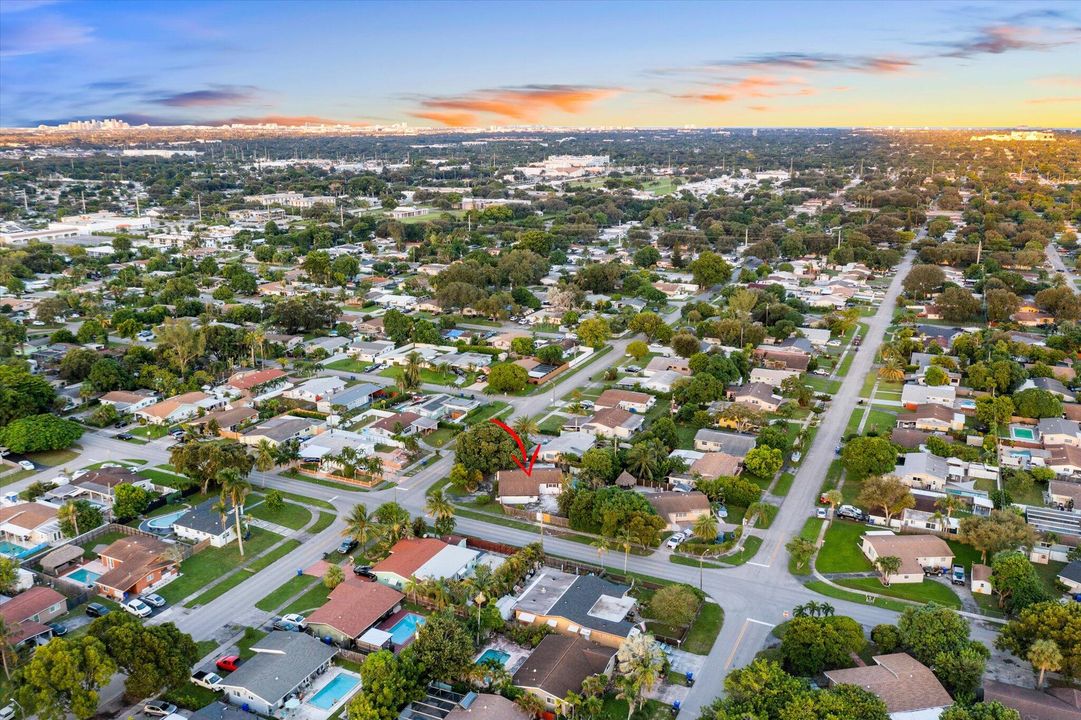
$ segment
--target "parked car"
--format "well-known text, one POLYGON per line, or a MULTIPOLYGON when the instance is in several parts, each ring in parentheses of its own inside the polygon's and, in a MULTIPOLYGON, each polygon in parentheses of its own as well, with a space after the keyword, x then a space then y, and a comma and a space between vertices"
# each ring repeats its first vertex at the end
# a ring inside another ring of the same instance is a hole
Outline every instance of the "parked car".
POLYGON ((794 451, 791 456, 791 461, 797 463, 802 459, 802 453, 799 451, 794 451))
POLYGON ((208 689, 215 690, 222 682, 222 678, 215 673, 208 671, 198 671, 193 673, 190 679, 195 684, 208 689))
POLYGON ((826 519, 828 514, 826 507, 816 507, 816 516, 822 519, 826 519))
POLYGON ((866 522, 870 517, 862 510, 851 505, 842 505, 837 508, 836 515, 838 517, 848 519, 860 522, 866 522))
POLYGON ((670 549, 675 549, 686 540, 686 536, 684 532, 680 531, 675 533, 669 537, 665 544, 666 547, 670 549))
POLYGON ((145 703, 143 707, 143 711, 145 715, 155 717, 165 717, 177 712, 177 705, 160 700, 150 700, 145 703))
POLYGON ((118 433, 115 437, 116 439, 125 440, 132 440, 134 436, 130 433, 126 432, 121 432, 123 433, 118 433))
POLYGON ((302 628, 298 625, 280 618, 276 618, 273 622, 272 626, 274 630, 278 630, 290 632, 300 632, 302 628))
POLYGON ((350 537, 349 539, 343 540, 337 548, 337 552, 341 554, 347 554, 356 548, 359 544, 357 540, 350 537))
POLYGON ((951 584, 956 585, 966 585, 966 575, 964 567, 961 565, 953 565, 951 573, 951 584))
POLYGON ((307 624, 303 615, 296 613, 293 613, 282 616, 283 621, 295 624, 302 628, 305 628, 307 624))
POLYGON ((239 666, 241 661, 239 655, 228 655, 220 658, 216 661, 215 665, 218 670, 229 672, 235 671, 239 666))
POLYGON ((86 606, 85 613, 86 615, 93 618, 102 617, 110 613, 110 609, 106 606, 99 603, 90 603, 86 606))
POLYGON ((354 566, 353 571, 355 575, 367 578, 374 581, 378 579, 372 570, 370 566, 364 565, 357 565, 359 566, 354 566))
POLYGON ((124 610, 138 617, 143 618, 150 616, 153 612, 153 609, 148 605, 137 598, 134 598, 122 604, 124 610))
POLYGON ((163 608, 166 604, 166 600, 159 595, 152 593, 141 595, 140 599, 147 604, 154 608, 163 608))
POLYGON ((7 705, 0 709, 0 720, 13 720, 16 715, 16 709, 14 703, 7 705))
POLYGON ((66 635, 69 629, 61 623, 55 622, 53 623, 48 623, 48 625, 52 631, 54 636, 60 637, 66 635))
POLYGON ((34 470, 37 468, 32 461, 26 460, 21 460, 17 463, 20 467, 26 470, 34 470))

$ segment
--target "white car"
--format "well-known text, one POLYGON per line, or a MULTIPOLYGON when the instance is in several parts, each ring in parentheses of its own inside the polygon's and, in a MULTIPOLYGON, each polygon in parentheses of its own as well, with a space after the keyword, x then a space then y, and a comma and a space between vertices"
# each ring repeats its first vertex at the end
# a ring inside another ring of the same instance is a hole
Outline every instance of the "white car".
POLYGON ((16 711, 15 709, 15 705, 12 703, 0 709, 0 720, 12 720, 15 716, 16 711))
POLYGON ((211 690, 216 690, 222 682, 222 678, 213 672, 205 671, 197 671, 190 678, 192 683, 211 690))
POLYGON ((672 549, 676 548, 686 540, 686 535, 682 532, 677 532, 668 538, 665 544, 667 548, 672 549))
POLYGON ((158 594, 150 593, 140 596, 140 600, 154 608, 160 608, 166 606, 166 600, 158 594))
POLYGON ((302 628, 305 628, 307 624, 303 615, 297 613, 285 614, 281 619, 284 621, 292 623, 302 628))
POLYGON ((22 460, 17 463, 20 467, 26 470, 32 470, 37 469, 33 462, 26 460, 22 460))
POLYGON ((143 618, 150 616, 153 611, 151 607, 138 598, 134 598, 122 604, 124 610, 138 617, 143 618))

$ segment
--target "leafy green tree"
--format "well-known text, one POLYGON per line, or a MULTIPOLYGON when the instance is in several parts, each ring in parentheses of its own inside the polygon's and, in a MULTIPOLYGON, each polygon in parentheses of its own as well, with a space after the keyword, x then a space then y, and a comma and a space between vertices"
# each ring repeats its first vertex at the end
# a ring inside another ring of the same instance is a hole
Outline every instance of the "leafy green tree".
POLYGON ((599 317, 585 319, 577 326, 577 335, 582 343, 596 349, 601 348, 608 341, 611 336, 611 329, 607 321, 603 318, 599 317))
POLYGON ((1061 672, 1071 678, 1081 678, 1081 603, 1072 602, 1065 604, 1054 601, 1048 601, 1031 605, 1025 608, 1003 628, 995 643, 997 647, 1023 658, 1027 657, 1035 643, 1041 640, 1052 640, 1056 642, 1062 655, 1061 672))
POLYGON ((241 476, 247 476, 254 466, 255 460, 249 453, 245 445, 229 440, 214 440, 206 442, 189 442, 176 445, 170 451, 170 461, 176 471, 185 475, 193 481, 200 484, 202 492, 206 493, 211 483, 216 481, 220 471, 227 468, 235 469, 241 476))
POLYGON ((1041 639, 1034 642, 1030 647, 1026 657, 1039 674, 1037 685, 1038 690, 1043 687, 1045 673, 1049 671, 1058 671, 1062 667, 1063 657, 1056 642, 1050 639, 1041 639))
POLYGON ((88 377, 93 366, 102 357, 96 352, 86 348, 77 347, 68 351, 61 360, 58 369, 59 376, 69 383, 80 383, 88 377))
POLYGON ((22 681, 16 694, 24 713, 35 714, 42 720, 63 720, 69 712, 79 720, 88 720, 97 713, 100 688, 109 682, 117 667, 99 638, 88 635, 74 639, 55 638, 46 645, 39 647, 22 671, 22 681))
POLYGON ((172 622, 159 625, 145 625, 138 619, 126 613, 115 612, 95 620, 90 626, 88 633, 103 643, 109 656, 126 675, 125 696, 129 701, 134 702, 180 686, 186 683, 194 665, 201 656, 198 647, 189 635, 178 630, 172 622))
POLYGON ((849 653, 858 653, 866 643, 860 625, 850 618, 842 616, 822 617, 795 617, 786 625, 781 645, 781 654, 786 670, 797 675, 813 675, 826 670, 849 666, 849 653))
POLYGON ((732 271, 731 266, 719 255, 710 251, 705 251, 700 253, 696 259, 690 263, 689 268, 694 278, 694 282, 701 287, 708 287, 719 284, 725 283, 730 280, 732 271))
POLYGON ((602 485, 613 479, 614 466, 612 455, 607 449, 597 448, 592 448, 583 453, 580 466, 581 478, 595 485, 602 485))
POLYGON ((993 590, 999 601, 999 608, 1013 615, 1027 606, 1050 599, 1043 587, 1042 581, 1035 569, 1024 553, 1016 551, 1003 551, 993 556, 991 564, 992 571, 990 580, 993 590))
POLYGON ((104 523, 104 517, 100 509, 85 499, 77 499, 68 501, 58 509, 58 515, 61 532, 66 537, 74 537, 100 526, 104 523))
POLYGON ((939 720, 1022 720, 1019 712, 996 701, 978 703, 970 705, 956 704, 948 708, 939 716, 939 720))
POLYGON ((83 434, 83 428, 79 423, 49 414, 42 414, 17 419, 0 429, 0 443, 12 451, 18 453, 51 451, 71 447, 83 434))
POLYGON ((331 590, 341 584, 345 580, 344 572, 340 566, 332 564, 328 566, 323 578, 323 585, 331 590))
POLYGON ((887 438, 863 436, 855 438, 849 441, 844 447, 841 454, 841 461, 844 468, 849 477, 855 480, 861 480, 869 475, 879 475, 892 472, 896 464, 897 454, 893 445, 887 438))
POLYGON ((348 714, 349 720, 395 720, 403 706, 423 696, 420 683, 408 653, 403 656, 395 656, 392 652, 384 650, 367 656, 360 668, 363 685, 362 691, 349 705, 348 714))
POLYGON ((783 464, 783 456, 779 449, 771 447, 761 446, 754 448, 748 452, 744 459, 744 466, 748 472, 760 478, 770 479, 778 472, 783 464))
POLYGON ((420 628, 414 641, 410 647, 412 659, 423 679, 436 681, 453 682, 463 677, 473 663, 474 647, 471 635, 457 618, 448 613, 441 613, 429 617, 426 623, 420 628))
POLYGON ((518 392, 525 388, 528 383, 528 373, 524 367, 515 363, 507 363, 494 364, 490 369, 488 376, 488 389, 494 392, 509 393, 518 392))
POLYGON ((920 264, 912 267, 903 282, 904 290, 910 295, 917 299, 925 298, 945 282, 945 273, 939 266, 931 264, 920 264))
POLYGON ((50 411, 56 394, 50 383, 40 376, 31 374, 26 367, 15 365, 0 365, 0 427, 5 426, 17 419, 50 411))
POLYGON ((794 536, 785 546, 798 570, 805 567, 813 555, 816 549, 815 541, 799 536, 794 536))
POLYGON ((1016 414, 1023 417, 1036 418, 1062 417, 1062 402, 1059 397, 1048 391, 1037 388, 1030 388, 1013 394, 1013 401, 1016 414))
POLYGON ((632 317, 628 324, 628 328, 634 332, 639 332, 643 334, 651 341, 657 340, 662 341, 666 341, 671 334, 671 330, 660 315, 651 311, 643 311, 632 317))
POLYGON ((19 564, 16 560, 5 555, 0 557, 0 594, 13 594, 15 584, 18 578, 18 574, 19 564))
POLYGON ((512 458, 521 454, 516 442, 505 432, 493 423, 480 423, 458 435, 455 445, 456 463, 462 466, 465 471, 478 471, 484 475, 489 475, 514 465, 512 458))
POLYGON ((670 341, 670 345, 674 352, 681 357, 688 358, 701 351, 701 345, 699 340, 693 333, 687 332, 680 332, 673 335, 670 341))
POLYGON ((689 626, 694 619, 701 603, 698 596, 691 587, 681 584, 668 584, 656 591, 650 600, 648 605, 650 617, 655 618, 669 624, 681 627, 689 626))
POLYGON ((640 340, 635 340, 628 344, 626 351, 628 355, 632 357, 639 362, 649 354, 648 344, 640 340))
POLYGON ((402 345, 409 341, 413 330, 413 319, 394 309, 390 309, 383 315, 384 323, 384 331, 389 339, 397 345, 402 345))
POLYGON ((940 654, 956 652, 967 646, 969 639, 969 628, 967 623, 956 611, 930 603, 918 608, 906 608, 897 625, 902 647, 916 659, 930 667, 940 654))
POLYGON ((882 514, 885 518, 888 526, 891 519, 897 514, 908 508, 914 507, 915 503, 910 488, 894 475, 876 475, 866 479, 862 486, 856 503, 862 507, 881 510, 882 514))
POLYGON ((100 404, 91 414, 87 422, 97 427, 105 427, 114 423, 121 417, 113 404, 100 404))
POLYGON ((981 562, 985 562, 988 555, 1004 550, 1011 550, 1021 547, 1031 547, 1036 541, 1035 531, 1020 514, 1012 510, 993 510, 989 516, 971 516, 962 519, 959 525, 959 540, 970 545, 981 552, 981 562))
POLYGON ((128 519, 137 517, 143 514, 153 498, 153 493, 140 486, 128 483, 122 483, 114 487, 114 496, 113 515, 119 519, 128 519))
POLYGON ((936 656, 933 667, 934 674, 957 700, 974 700, 977 689, 981 686, 986 663, 990 653, 985 646, 975 641, 970 641, 967 645, 958 650, 942 653, 936 656))

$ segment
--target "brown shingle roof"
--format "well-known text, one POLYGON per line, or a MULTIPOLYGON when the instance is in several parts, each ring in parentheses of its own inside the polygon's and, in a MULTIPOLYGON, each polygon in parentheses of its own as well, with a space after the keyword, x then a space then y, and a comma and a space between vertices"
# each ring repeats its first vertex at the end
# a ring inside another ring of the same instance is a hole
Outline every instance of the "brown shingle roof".
POLYGON ((15 624, 20 623, 52 606, 65 601, 65 597, 54 589, 43 586, 35 586, 17 595, 0 606, 0 615, 8 624, 15 624))
POLYGON ((0 507, 0 523, 8 523, 27 530, 32 530, 49 521, 57 518, 57 512, 55 508, 43 504, 35 503, 26 503, 5 507, 0 507))
POLYGON ((826 671, 825 674, 832 684, 851 684, 859 686, 879 696, 885 703, 889 714, 952 706, 953 700, 929 668, 905 653, 874 656, 875 666, 870 666, 826 671))
POLYGON ((248 390, 257 386, 285 377, 286 373, 279 369, 275 368, 261 370, 235 373, 229 379, 228 384, 233 387, 240 390, 248 390))
POLYGON ((540 484, 561 484, 563 478, 562 471, 557 468, 535 468, 530 476, 520 469, 499 471, 497 477, 499 488, 498 493, 500 497, 517 496, 529 496, 538 495, 540 484))
POLYGON ((879 557, 894 556, 901 559, 902 565, 899 572, 903 574, 913 574, 922 572, 922 567, 916 558, 925 557, 954 557, 954 554, 947 543, 936 535, 863 535, 864 539, 870 543, 879 557))
POLYGON ((404 595, 388 586, 375 582, 356 582, 348 580, 335 587, 331 592, 326 603, 308 616, 307 620, 309 624, 325 624, 350 637, 357 638, 404 599, 404 595))
POLYGON ((1070 688, 1053 688, 1045 692, 1003 683, 993 680, 987 680, 984 684, 984 701, 996 701, 1019 712, 1023 720, 1081 720, 1081 696, 1078 691, 1070 688))
POLYGON ((703 456, 695 461, 690 467, 690 471, 699 473, 703 478, 711 479, 721 476, 733 476, 739 473, 741 461, 738 457, 722 452, 706 452, 703 456))
POLYGON ((685 513, 710 510, 710 505, 708 497, 704 493, 697 491, 687 493, 677 492, 666 492, 652 493, 645 495, 646 499, 659 515, 664 516, 674 513, 685 513))
POLYGON ((627 411, 617 407, 612 407, 599 410, 587 422, 609 428, 620 427, 635 415, 627 411))
POLYGON ((421 417, 420 415, 412 412, 403 412, 382 419, 373 424, 371 428, 378 428, 393 433, 397 425, 400 423, 403 429, 408 427, 415 421, 421 417))
POLYGON ((971 570, 972 580, 976 582, 980 582, 989 581, 991 574, 991 568, 985 564, 973 563, 971 570))
POLYGON ((645 393, 615 389, 607 389, 599 396, 595 402, 595 407, 600 408, 606 408, 617 407, 620 403, 625 402, 635 404, 647 404, 652 399, 651 395, 645 393))
POLYGON ((514 673, 513 682, 516 686, 538 688, 557 697, 564 698, 569 690, 580 691, 582 682, 588 676, 604 672, 615 653, 615 649, 604 647, 578 637, 572 637, 559 634, 546 635, 525 663, 514 673))
POLYGON ((141 577, 156 569, 175 564, 165 556, 171 547, 163 541, 142 535, 136 535, 118 539, 99 553, 99 557, 109 557, 121 563, 118 567, 113 568, 97 578, 96 583, 103 586, 126 592, 141 577))

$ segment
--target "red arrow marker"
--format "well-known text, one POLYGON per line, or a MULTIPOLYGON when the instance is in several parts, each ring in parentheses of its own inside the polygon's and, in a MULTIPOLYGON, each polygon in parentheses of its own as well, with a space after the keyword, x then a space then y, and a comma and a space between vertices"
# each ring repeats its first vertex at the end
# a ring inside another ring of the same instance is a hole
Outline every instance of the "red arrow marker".
POLYGON ((521 460, 517 457, 512 457, 515 463, 530 477, 535 463, 539 454, 540 444, 535 448, 532 457, 528 457, 524 443, 516 431, 498 419, 492 418, 490 421, 495 424, 510 435, 516 441, 521 453, 521 460))

